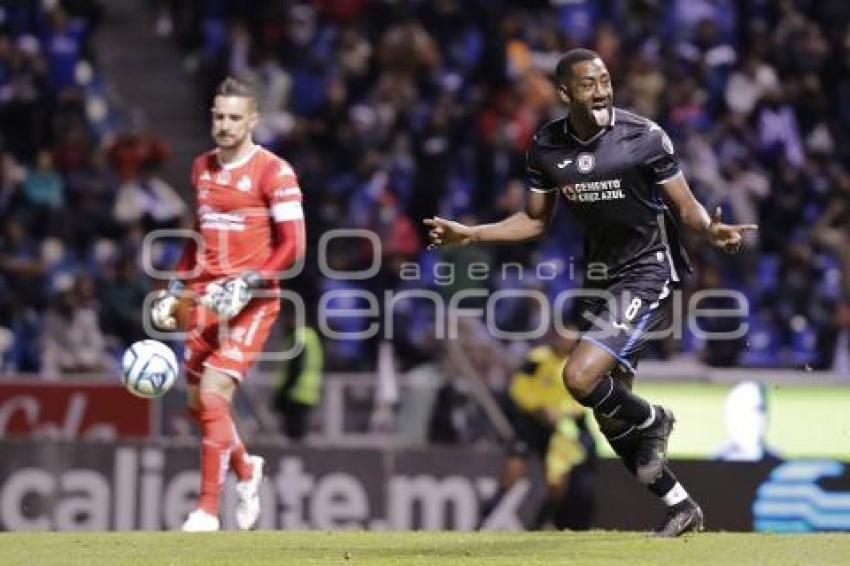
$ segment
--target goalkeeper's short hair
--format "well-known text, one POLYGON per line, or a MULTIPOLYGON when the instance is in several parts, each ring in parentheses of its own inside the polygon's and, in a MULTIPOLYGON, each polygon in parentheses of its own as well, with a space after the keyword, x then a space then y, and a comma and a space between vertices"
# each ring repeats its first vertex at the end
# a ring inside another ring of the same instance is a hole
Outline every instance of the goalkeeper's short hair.
POLYGON ((227 77, 218 85, 215 92, 215 96, 230 96, 248 98, 256 105, 257 101, 256 91, 251 86, 232 77, 227 77))

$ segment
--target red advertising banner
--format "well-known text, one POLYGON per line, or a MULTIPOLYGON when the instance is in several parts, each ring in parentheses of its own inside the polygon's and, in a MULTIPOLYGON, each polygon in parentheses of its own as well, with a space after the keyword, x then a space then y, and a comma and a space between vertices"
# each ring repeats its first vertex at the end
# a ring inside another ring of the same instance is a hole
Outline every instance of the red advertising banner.
POLYGON ((149 437, 152 432, 153 403, 133 396, 119 384, 100 381, 40 382, 15 380, 11 381, 0 380, 0 438, 17 437, 29 437, 63 439, 116 439, 126 437, 149 437))

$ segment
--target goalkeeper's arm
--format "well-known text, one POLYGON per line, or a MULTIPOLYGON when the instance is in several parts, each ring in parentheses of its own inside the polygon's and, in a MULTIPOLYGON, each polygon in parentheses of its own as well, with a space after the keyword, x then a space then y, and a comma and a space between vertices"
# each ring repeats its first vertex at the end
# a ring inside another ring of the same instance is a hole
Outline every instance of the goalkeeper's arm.
POLYGON ((257 274, 262 282, 276 280, 280 275, 303 257, 306 250, 306 233, 304 219, 298 219, 275 222, 275 246, 270 256, 264 263, 257 274))
MULTIPOLYGON (((175 278, 172 280, 181 280, 186 277, 185 273, 189 273, 195 268, 197 261, 197 253, 198 249, 196 237, 191 237, 185 244, 180 258, 174 268, 175 278)), ((199 227, 196 221, 194 226, 194 230, 193 234, 199 235, 199 227)))

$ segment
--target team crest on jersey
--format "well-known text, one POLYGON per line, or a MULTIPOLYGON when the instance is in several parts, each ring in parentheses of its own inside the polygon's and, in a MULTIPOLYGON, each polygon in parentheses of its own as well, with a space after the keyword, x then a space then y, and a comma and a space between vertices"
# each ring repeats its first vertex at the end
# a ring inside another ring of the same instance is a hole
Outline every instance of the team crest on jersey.
POLYGON ((579 172, 584 173, 588 173, 592 171, 595 165, 595 160, 593 154, 589 153, 582 153, 577 156, 576 165, 579 172))
POLYGON ((216 178, 216 182, 220 184, 227 184, 231 182, 231 177, 229 171, 222 171, 217 174, 216 178))
POLYGON ((252 184, 251 179, 247 175, 243 175, 237 183, 237 187, 240 191, 247 192, 251 190, 252 184))

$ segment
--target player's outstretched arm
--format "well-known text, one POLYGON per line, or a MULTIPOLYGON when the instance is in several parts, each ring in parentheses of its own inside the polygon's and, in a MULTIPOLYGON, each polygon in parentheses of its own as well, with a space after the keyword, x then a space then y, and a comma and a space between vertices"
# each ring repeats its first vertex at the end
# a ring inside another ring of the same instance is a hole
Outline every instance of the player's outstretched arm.
POLYGON ((711 244, 729 253, 739 252, 743 244, 744 233, 758 231, 758 226, 754 224, 724 224, 721 220, 721 208, 717 207, 713 216, 709 216, 708 212, 694 196, 683 175, 678 175, 662 184, 665 193, 675 208, 681 221, 693 232, 699 237, 707 239, 711 244))
POLYGON ((555 192, 546 193, 530 192, 526 205, 526 210, 517 213, 499 222, 472 226, 468 226, 458 222, 437 217, 423 219, 424 224, 430 228, 429 236, 430 240, 429 249, 456 244, 463 245, 475 242, 511 243, 538 238, 546 231, 555 206, 555 192))

